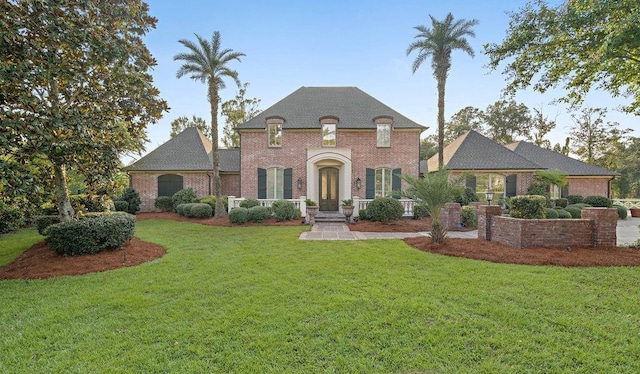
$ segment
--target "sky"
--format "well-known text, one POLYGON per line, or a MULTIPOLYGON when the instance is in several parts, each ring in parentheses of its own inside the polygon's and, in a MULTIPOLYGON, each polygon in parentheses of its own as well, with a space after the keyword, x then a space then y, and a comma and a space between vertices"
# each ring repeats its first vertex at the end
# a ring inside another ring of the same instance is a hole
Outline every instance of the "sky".
MULTIPOLYGON (((170 139, 171 121, 180 116, 200 116, 210 123, 210 107, 207 100, 205 84, 185 77, 179 79, 175 76, 182 62, 172 60, 176 54, 189 51, 177 40, 186 39, 195 42, 197 34, 210 40, 214 31, 220 31, 222 47, 246 54, 240 62, 234 61, 229 66, 239 72, 239 80, 250 83, 246 97, 261 99, 259 110, 264 110, 302 86, 356 86, 411 119, 429 128, 422 136, 434 134, 437 130, 437 91, 429 60, 413 75, 411 67, 417 53, 406 56, 406 49, 418 32, 413 28, 418 25, 431 26, 429 15, 442 20, 450 11, 456 19, 477 19, 476 37, 468 39, 475 52, 474 58, 461 51, 454 51, 446 87, 445 120, 467 105, 483 109, 501 98, 502 90, 506 85, 502 70, 490 71, 486 66, 489 60, 482 47, 488 43, 500 43, 505 37, 509 21, 508 12, 517 12, 527 1, 475 0, 422 1, 390 0, 353 1, 349 0, 291 1, 148 0, 150 14, 159 20, 143 40, 158 63, 152 72, 154 83, 171 109, 158 123, 147 127, 150 142, 146 144, 146 153, 170 139)), ((542 108, 544 114, 556 119, 558 126, 547 138, 553 143, 563 143, 573 123, 566 106, 552 105, 552 101, 565 93, 558 89, 543 95, 532 90, 520 91, 514 99, 532 108, 542 108)), ((623 128, 640 129, 639 118, 615 110, 627 101, 623 98, 612 98, 605 92, 593 92, 587 97, 586 106, 610 108, 607 120, 619 122, 623 128)), ((232 99, 238 90, 230 79, 221 94, 222 101, 232 99)), ((140 157, 136 155, 122 159, 125 165, 140 157)), ((221 116, 219 122, 221 135, 224 122, 221 116)))

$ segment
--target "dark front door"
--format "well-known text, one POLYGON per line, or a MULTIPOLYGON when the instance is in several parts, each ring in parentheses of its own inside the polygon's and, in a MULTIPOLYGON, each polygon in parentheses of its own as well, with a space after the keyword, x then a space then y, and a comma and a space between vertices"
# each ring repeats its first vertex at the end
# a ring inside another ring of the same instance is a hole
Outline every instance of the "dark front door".
POLYGON ((319 205, 319 210, 324 211, 338 211, 338 169, 333 167, 326 167, 319 170, 320 192, 319 205))

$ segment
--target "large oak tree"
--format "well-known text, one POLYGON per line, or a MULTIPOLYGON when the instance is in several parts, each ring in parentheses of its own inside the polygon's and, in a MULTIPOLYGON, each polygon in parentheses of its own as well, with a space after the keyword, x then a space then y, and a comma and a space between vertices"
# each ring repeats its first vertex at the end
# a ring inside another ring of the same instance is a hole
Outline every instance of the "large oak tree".
POLYGON ((0 3, 0 48, 3 56, 0 62, 0 166, 3 172, 5 194, 27 193, 38 189, 37 178, 29 172, 29 165, 36 160, 47 160, 52 165, 58 211, 64 221, 71 219, 74 213, 69 200, 66 171, 70 166, 86 177, 88 184, 95 185, 110 181, 120 166, 119 157, 124 152, 141 151, 146 140, 145 127, 159 119, 167 107, 154 86, 149 71, 156 63, 141 39, 155 25, 156 19, 148 15, 148 6, 140 0, 85 1, 81 0, 42 1, 34 0, 15 0, 0 3))

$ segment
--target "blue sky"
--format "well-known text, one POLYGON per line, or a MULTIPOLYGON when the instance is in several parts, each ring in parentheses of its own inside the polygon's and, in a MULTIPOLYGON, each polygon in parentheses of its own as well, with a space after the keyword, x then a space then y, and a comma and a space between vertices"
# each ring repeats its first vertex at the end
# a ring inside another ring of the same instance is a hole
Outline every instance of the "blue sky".
MULTIPOLYGON (((434 1, 288 1, 149 0, 150 14, 158 19, 157 27, 145 37, 145 42, 158 63, 153 72, 154 82, 172 109, 156 124, 148 127, 149 141, 146 147, 148 152, 169 139, 170 123, 176 117, 198 115, 209 122, 210 117, 204 84, 185 77, 177 80, 176 73, 182 63, 173 60, 173 56, 187 50, 177 41, 183 39, 196 40, 194 32, 209 39, 215 29, 221 33, 223 47, 247 54, 240 63, 234 62, 231 66, 238 71, 240 80, 251 84, 246 96, 261 99, 260 109, 264 110, 301 86, 356 86, 415 121, 429 127, 423 136, 433 134, 437 127, 437 91, 429 60, 413 75, 411 65, 416 53, 406 57, 406 49, 417 33, 413 26, 430 25, 429 14, 441 20, 450 11, 456 18, 477 19, 476 37, 469 40, 475 51, 475 59, 459 51, 454 52, 446 90, 446 119, 465 106, 472 106, 484 109, 499 99, 506 82, 500 71, 489 71, 485 66, 489 60, 483 52, 483 44, 503 41, 509 20, 506 11, 517 11, 527 2, 519 0, 509 1, 434 1)), ((548 138, 554 143, 562 142, 573 123, 565 107, 551 105, 551 101, 563 92, 557 91, 542 95, 532 91, 522 91, 515 98, 531 108, 543 106, 544 113, 557 118, 558 126, 548 138)), ((610 108, 608 119, 620 122, 623 127, 638 128, 638 118, 614 111, 615 107, 625 103, 624 99, 612 99, 605 92, 589 94, 587 105, 610 108)), ((231 80, 221 94, 223 101, 233 98, 238 90, 231 80)))

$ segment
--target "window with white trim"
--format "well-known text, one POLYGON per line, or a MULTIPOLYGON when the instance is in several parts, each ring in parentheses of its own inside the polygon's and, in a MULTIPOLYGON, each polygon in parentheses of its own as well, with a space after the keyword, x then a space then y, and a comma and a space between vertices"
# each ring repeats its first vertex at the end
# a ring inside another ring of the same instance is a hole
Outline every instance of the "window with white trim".
POLYGON ((322 127, 322 146, 325 147, 335 147, 336 145, 336 124, 334 123, 329 123, 327 124, 323 124, 322 127))
POLYGON ((271 168, 266 170, 267 172, 267 199, 284 199, 284 169, 280 168, 271 168))
POLYGON ((388 168, 379 168, 375 170, 375 197, 385 197, 391 195, 392 189, 392 169, 388 168))
POLYGON ((391 124, 377 124, 377 146, 380 147, 390 147, 391 128, 391 124))
POLYGON ((282 124, 278 123, 272 123, 268 124, 268 143, 270 147, 281 147, 282 145, 282 124))

